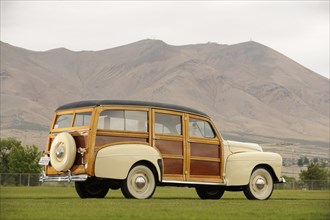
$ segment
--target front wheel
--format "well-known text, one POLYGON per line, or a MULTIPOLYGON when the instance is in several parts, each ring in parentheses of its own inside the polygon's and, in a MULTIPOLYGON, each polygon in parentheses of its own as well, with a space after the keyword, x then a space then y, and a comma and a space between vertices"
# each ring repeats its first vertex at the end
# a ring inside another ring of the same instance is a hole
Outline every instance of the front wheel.
POLYGON ((251 200, 267 200, 271 195, 273 191, 274 185, 272 177, 268 170, 263 168, 256 168, 252 173, 249 182, 249 184, 243 188, 243 191, 246 197, 247 198, 251 200))
POLYGON ((151 198, 154 192, 156 187, 156 183, 154 174, 153 173, 147 166, 143 165, 136 165, 130 170, 128 175, 126 179, 124 180, 122 185, 121 190, 123 194, 126 198, 144 199, 148 199, 151 198))
POLYGON ((80 197, 81 198, 104 198, 107 194, 109 190, 109 188, 108 184, 103 181, 96 179, 92 178, 88 178, 86 181, 82 182, 75 182, 75 188, 77 193, 80 197))
POLYGON ((225 189, 224 188, 214 187, 196 187, 196 191, 198 195, 201 199, 211 199, 215 200, 220 199, 223 195, 225 191, 225 189))

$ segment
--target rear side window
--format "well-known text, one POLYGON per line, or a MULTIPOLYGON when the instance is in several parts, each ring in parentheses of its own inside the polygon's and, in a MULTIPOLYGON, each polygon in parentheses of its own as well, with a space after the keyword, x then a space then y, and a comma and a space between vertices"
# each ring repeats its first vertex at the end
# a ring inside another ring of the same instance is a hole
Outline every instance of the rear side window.
POLYGON ((181 117, 182 116, 176 115, 167 114, 161 113, 156 113, 155 116, 155 132, 158 134, 167 134, 178 135, 182 135, 181 117))
POLYGON ((71 127, 72 117, 73 119, 73 114, 66 114, 62 115, 58 115, 56 118, 56 121, 54 125, 54 129, 62 128, 66 128, 71 127))
POLYGON ((98 129, 116 130, 123 131, 147 132, 148 130, 148 116, 147 112, 143 111, 120 110, 119 110, 106 110, 101 112, 99 117, 98 124, 98 129))
POLYGON ((74 126, 74 127, 81 126, 89 126, 91 121, 91 112, 82 112, 80 113, 76 113, 75 117, 74 126))

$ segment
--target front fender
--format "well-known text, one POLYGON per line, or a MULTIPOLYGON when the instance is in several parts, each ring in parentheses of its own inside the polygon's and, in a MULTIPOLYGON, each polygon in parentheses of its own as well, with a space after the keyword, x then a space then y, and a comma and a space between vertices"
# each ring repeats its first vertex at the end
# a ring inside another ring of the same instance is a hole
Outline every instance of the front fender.
POLYGON ((95 176, 98 177, 115 179, 119 179, 124 180, 127 176, 129 171, 134 164, 140 161, 147 161, 151 163, 155 168, 158 174, 159 181, 161 181, 161 171, 157 161, 161 158, 159 152, 151 146, 142 144, 120 144, 116 145, 112 145, 108 147, 103 148, 99 150, 96 156, 95 163, 95 176))
POLYGON ((246 152, 242 153, 238 153, 228 156, 226 164, 225 177, 227 187, 228 186, 243 186, 249 183, 250 176, 254 168, 259 165, 263 165, 271 167, 279 181, 281 178, 282 162, 282 158, 279 154, 268 152, 246 152))

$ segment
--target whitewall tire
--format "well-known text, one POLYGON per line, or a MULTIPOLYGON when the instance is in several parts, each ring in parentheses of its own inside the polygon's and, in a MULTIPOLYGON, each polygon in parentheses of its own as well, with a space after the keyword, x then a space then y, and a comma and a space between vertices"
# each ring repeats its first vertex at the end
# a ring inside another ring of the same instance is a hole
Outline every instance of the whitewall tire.
POLYGON ((246 197, 247 198, 251 200, 267 200, 271 195, 273 191, 274 185, 272 177, 270 173, 267 169, 261 167, 259 168, 254 169, 250 177, 250 180, 248 185, 244 187, 243 191, 246 197))
POLYGON ((130 170, 128 175, 126 179, 124 181, 121 188, 123 194, 126 198, 145 199, 151 198, 154 193, 156 186, 155 176, 154 175, 150 168, 144 165, 136 165, 130 170))

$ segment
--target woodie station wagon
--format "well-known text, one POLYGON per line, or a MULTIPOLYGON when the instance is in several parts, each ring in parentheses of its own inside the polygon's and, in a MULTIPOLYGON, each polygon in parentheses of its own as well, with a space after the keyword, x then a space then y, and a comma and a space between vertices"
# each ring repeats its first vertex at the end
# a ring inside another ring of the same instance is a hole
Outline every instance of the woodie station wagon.
POLYGON ((48 141, 45 151, 45 155, 40 159, 39 164, 44 166, 43 172, 40 178, 42 182, 56 182, 71 181, 75 182, 75 189, 81 198, 104 198, 110 189, 120 189, 126 198, 146 199, 151 198, 157 186, 177 186, 194 187, 200 199, 220 199, 225 191, 243 191, 248 199, 264 200, 270 198, 275 183, 280 183, 286 181, 281 177, 282 157, 276 153, 264 152, 258 144, 229 141, 224 140, 208 115, 197 110, 181 106, 150 102, 115 100, 92 100, 71 103, 59 107, 55 112, 48 137, 48 141))

